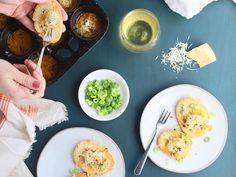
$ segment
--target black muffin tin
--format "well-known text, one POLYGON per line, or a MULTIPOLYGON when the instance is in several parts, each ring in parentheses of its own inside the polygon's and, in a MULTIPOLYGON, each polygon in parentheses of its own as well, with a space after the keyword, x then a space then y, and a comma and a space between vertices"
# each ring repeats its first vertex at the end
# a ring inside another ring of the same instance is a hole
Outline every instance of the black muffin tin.
MULTIPOLYGON (((57 80, 61 76, 78 60, 96 44, 105 34, 108 28, 108 18, 106 14, 103 10, 97 3, 95 0, 82 0, 77 2, 77 6, 74 10, 68 13, 68 20, 64 23, 66 27, 66 33, 67 33, 66 37, 62 43, 58 45, 54 46, 48 46, 46 50, 45 49, 45 54, 49 54, 57 60, 58 66, 58 72, 56 76, 51 80, 47 81, 47 86, 51 84, 57 80), (96 36, 90 39, 86 39, 79 36, 73 28, 76 24, 71 24, 76 22, 76 17, 83 12, 91 12, 96 14, 101 20, 102 24, 102 28, 100 33, 96 36)), ((25 58, 29 58, 34 59, 35 53, 40 52, 42 45, 41 39, 35 34, 26 29, 26 28, 16 20, 11 18, 7 20, 7 24, 0 32, 0 58, 4 59, 12 63, 23 63, 25 58), (9 35, 17 29, 21 29, 26 30, 32 35, 33 43, 32 50, 25 55, 21 56, 17 56, 11 53, 8 49, 6 42, 9 35)))

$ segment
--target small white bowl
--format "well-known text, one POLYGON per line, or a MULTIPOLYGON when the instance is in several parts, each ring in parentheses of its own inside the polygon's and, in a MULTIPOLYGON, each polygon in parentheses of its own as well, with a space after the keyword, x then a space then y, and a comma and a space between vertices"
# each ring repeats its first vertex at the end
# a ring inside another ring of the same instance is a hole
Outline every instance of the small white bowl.
POLYGON ((118 117, 124 112, 127 107, 129 101, 130 95, 128 86, 126 82, 121 75, 111 70, 104 69, 100 69, 93 72, 92 72, 85 77, 81 83, 78 92, 78 97, 80 105, 84 112, 90 117, 96 120, 103 121, 107 121, 112 120, 118 117), (122 105, 119 109, 115 110, 113 110, 110 114, 103 116, 101 116, 97 114, 95 109, 89 106, 85 101, 85 97, 86 95, 85 90, 88 82, 91 81, 95 80, 95 79, 99 81, 100 80, 109 79, 118 84, 118 86, 117 88, 120 92, 122 101, 122 105))

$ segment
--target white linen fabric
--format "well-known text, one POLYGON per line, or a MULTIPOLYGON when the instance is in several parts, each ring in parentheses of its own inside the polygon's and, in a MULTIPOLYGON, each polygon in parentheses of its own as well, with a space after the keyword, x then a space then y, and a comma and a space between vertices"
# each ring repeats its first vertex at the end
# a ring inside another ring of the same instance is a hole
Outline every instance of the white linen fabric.
POLYGON ((53 124, 68 120, 68 117, 66 107, 62 103, 44 99, 32 100, 24 100, 17 103, 13 102, 9 99, 1 99, 5 97, 1 95, 0 98, 0 126, 0 177, 34 177, 24 163, 24 161, 30 154, 31 149, 32 145, 35 141, 35 125, 41 130, 53 125, 53 124))
MULTIPOLYGON (((214 1, 218 1, 216 0, 165 0, 165 1, 171 10, 179 14, 188 19, 192 18, 193 16, 197 14, 206 6, 214 1)), ((236 4, 236 0, 232 0, 235 2, 236 4)))

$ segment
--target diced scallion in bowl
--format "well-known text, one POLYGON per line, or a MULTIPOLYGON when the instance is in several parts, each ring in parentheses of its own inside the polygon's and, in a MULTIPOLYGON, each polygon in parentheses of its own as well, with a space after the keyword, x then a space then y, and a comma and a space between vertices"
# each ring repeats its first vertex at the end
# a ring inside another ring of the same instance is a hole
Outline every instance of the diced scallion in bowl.
POLYGON ((120 92, 118 89, 118 85, 117 83, 112 81, 109 79, 99 80, 101 81, 96 80, 90 81, 87 83, 87 86, 85 92, 86 93, 85 100, 88 105, 96 110, 97 114, 103 116, 111 113, 112 111, 117 109, 121 107, 122 106, 122 102, 120 92))

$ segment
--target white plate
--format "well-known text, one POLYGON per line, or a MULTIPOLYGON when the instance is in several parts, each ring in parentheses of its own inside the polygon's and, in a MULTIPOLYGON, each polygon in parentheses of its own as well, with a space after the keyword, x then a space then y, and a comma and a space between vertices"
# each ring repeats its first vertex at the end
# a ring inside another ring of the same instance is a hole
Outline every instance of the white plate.
POLYGON ((210 120, 213 127, 212 131, 203 136, 203 137, 192 139, 193 142, 191 150, 191 156, 186 158, 182 163, 180 163, 164 154, 162 151, 154 152, 153 149, 156 145, 156 140, 153 144, 150 151, 149 157, 154 163, 160 167, 169 171, 180 173, 191 173, 199 171, 207 167, 215 161, 223 150, 227 137, 228 126, 227 121, 227 116, 222 105, 220 103, 216 98, 206 91, 196 86, 190 85, 177 85, 164 90, 153 97, 146 106, 144 110, 141 118, 140 127, 140 134, 143 147, 146 149, 147 145, 154 130, 156 122, 164 108, 172 112, 173 117, 168 120, 163 130, 161 131, 174 129, 178 124, 175 115, 175 106, 179 99, 186 97, 190 97, 197 98, 207 107, 210 112, 214 112, 216 116, 210 120), (204 137, 210 137, 210 141, 207 143, 203 142, 204 137))
POLYGON ((114 156, 116 163, 112 171, 100 177, 125 177, 125 164, 122 153, 116 143, 109 137, 103 133, 99 131, 92 129, 79 127, 77 128, 72 128, 66 129, 60 132, 53 136, 44 148, 39 158, 37 166, 37 177, 70 177, 69 169, 75 167, 72 155, 75 145, 81 141, 88 139, 93 140, 102 145, 106 147, 111 151, 114 156))
POLYGON ((127 107, 129 100, 130 97, 129 90, 128 86, 126 82, 121 75, 113 71, 105 69, 99 69, 101 70, 97 70, 87 75, 83 80, 80 85, 78 93, 78 97, 80 105, 84 112, 90 117, 96 120, 105 121, 111 120, 116 118, 118 117, 124 112, 127 107), (115 110, 113 110, 110 114, 103 116, 101 116, 97 114, 95 109, 87 105, 87 104, 85 101, 85 94, 86 96, 85 90, 88 82, 91 81, 96 80, 94 79, 98 80, 109 79, 113 81, 114 82, 118 83, 118 88, 117 88, 120 92, 121 93, 122 105, 119 109, 115 110))

